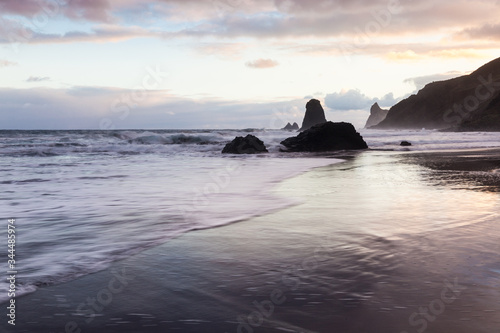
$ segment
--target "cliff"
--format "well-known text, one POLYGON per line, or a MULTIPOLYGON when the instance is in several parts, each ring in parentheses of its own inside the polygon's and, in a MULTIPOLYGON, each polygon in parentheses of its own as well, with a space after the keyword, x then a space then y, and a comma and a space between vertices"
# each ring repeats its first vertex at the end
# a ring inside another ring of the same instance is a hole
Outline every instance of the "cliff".
POLYGON ((410 96, 392 107, 384 120, 371 128, 386 129, 396 129, 400 128, 413 129, 446 129, 460 131, 500 131, 500 57, 479 68, 471 74, 444 81, 435 82, 428 84, 415 95, 410 96))

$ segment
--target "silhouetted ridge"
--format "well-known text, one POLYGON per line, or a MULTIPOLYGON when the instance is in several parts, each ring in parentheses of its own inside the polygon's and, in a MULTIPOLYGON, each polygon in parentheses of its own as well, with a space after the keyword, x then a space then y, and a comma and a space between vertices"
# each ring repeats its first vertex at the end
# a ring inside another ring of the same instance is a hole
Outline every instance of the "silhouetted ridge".
POLYGON ((460 131, 500 131, 500 57, 486 64, 470 74, 447 80, 429 83, 415 95, 410 96, 393 106, 389 111, 386 118, 373 128, 385 129, 389 128, 428 129, 448 129, 460 131))

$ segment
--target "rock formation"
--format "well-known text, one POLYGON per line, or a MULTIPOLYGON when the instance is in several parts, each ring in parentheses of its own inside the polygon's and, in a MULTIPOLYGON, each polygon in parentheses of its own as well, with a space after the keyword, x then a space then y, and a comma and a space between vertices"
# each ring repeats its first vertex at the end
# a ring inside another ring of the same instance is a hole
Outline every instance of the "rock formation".
POLYGON ((384 129, 388 128, 427 129, 448 129, 460 131, 500 131, 500 57, 483 66, 470 74, 445 81, 439 81, 428 84, 415 95, 410 96, 392 107, 385 119, 373 128, 384 129))
POLYGON ((249 134, 245 137, 237 137, 223 148, 222 153, 239 154, 250 154, 263 153, 268 152, 263 142, 255 136, 249 134))
POLYGON ((377 102, 371 107, 370 111, 370 115, 366 123, 365 128, 368 128, 374 126, 378 124, 385 119, 389 111, 390 110, 381 109, 377 102))
POLYGON ((315 99, 311 99, 306 105, 306 112, 302 124, 300 131, 304 131, 310 128, 315 125, 327 122, 324 111, 319 100, 315 99))
POLYGON ((342 122, 340 123, 327 122, 325 123, 316 125, 294 137, 290 137, 281 142, 282 145, 286 147, 286 152, 318 152, 342 150, 356 150, 369 148, 359 133, 357 133, 353 125, 349 123, 342 122))
POLYGON ((293 125, 289 123, 287 123, 287 125, 281 130, 291 130, 289 131, 295 130, 299 130, 299 127, 297 123, 295 122, 294 121, 293 125))

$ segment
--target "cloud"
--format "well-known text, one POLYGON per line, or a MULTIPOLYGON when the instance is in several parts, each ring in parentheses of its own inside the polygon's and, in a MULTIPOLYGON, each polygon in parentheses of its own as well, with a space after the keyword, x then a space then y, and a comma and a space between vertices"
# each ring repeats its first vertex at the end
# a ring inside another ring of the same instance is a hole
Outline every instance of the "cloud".
POLYGON ((330 108, 336 110, 354 110, 363 109, 370 106, 372 104, 373 98, 370 98, 356 89, 350 89, 352 90, 344 91, 337 93, 327 94, 325 98, 325 104, 330 108))
POLYGON ((28 82, 37 82, 50 81, 50 78, 48 77, 41 77, 35 76, 31 76, 25 81, 28 82))
POLYGON ((210 55, 232 60, 240 59, 244 51, 250 47, 249 43, 225 42, 213 42, 209 43, 197 43, 195 51, 204 56, 210 55))
POLYGON ((124 26, 109 24, 102 24, 94 26, 90 31, 70 31, 58 34, 35 31, 27 27, 21 25, 17 22, 12 20, 4 19, 0 18, 0 43, 6 44, 15 43, 29 43, 34 44, 47 43, 51 44, 83 42, 92 42, 96 43, 111 42, 115 42, 142 37, 167 37, 167 35, 140 27, 132 26, 124 26))
POLYGON ((106 87, 74 87, 67 89, 53 89, 41 87, 29 89, 16 89, 0 88, 0 122, 3 129, 102 129, 103 123, 108 128, 126 129, 181 128, 281 128, 288 121, 301 121, 306 101, 301 99, 277 102, 250 102, 207 99, 190 99, 173 95, 168 91, 162 90, 148 91, 139 98, 135 90, 106 87), (286 117, 280 116, 279 110, 287 110, 286 117))
MULTIPOLYGON (((265 39, 275 42, 277 38, 284 39, 282 43, 291 51, 313 54, 342 55, 346 56, 366 54, 379 56, 391 61, 410 61, 433 57, 449 58, 484 57, 479 51, 497 48, 491 43, 478 43, 477 40, 497 40, 500 35, 500 26, 497 19, 500 14, 500 7, 493 1, 442 0, 438 2, 431 0, 414 1, 406 0, 373 0, 368 2, 359 0, 185 0, 114 0, 28 0, 24 1, 4 0, 1 14, 24 16, 24 20, 13 20, 0 17, 0 43, 40 43, 113 42, 136 38, 156 38, 160 39, 193 38, 198 41, 202 38, 214 38, 216 42, 226 43, 228 38, 244 38, 265 39), (92 25, 89 29, 78 31, 62 31, 58 33, 43 33, 44 29, 36 25, 35 15, 47 16, 49 20, 89 21, 92 25)), ((228 53, 220 46, 221 55, 227 57, 228 53)), ((211 50, 218 56, 218 50, 211 50)))
POLYGON ((327 94, 325 97, 325 105, 331 109, 341 111, 356 110, 369 109, 376 101, 382 106, 391 106, 397 103, 399 99, 395 99, 392 93, 387 94, 380 99, 378 98, 372 98, 367 96, 358 89, 352 89, 350 90, 342 91, 338 93, 327 94))
POLYGON ((98 21, 102 22, 110 20, 110 15, 111 5, 109 0, 69 0, 63 1, 57 0, 25 0, 21 1, 17 0, 3 0, 1 4, 3 13, 13 14, 23 16, 34 21, 42 18, 53 17, 61 15, 71 19, 81 20, 98 21))
MULTIPOLYGON (((136 90, 107 87, 96 87, 82 86, 65 89, 38 88, 26 89, 0 88, 0 100, 2 104, 0 111, 0 122, 4 129, 123 129, 194 128, 282 128, 288 122, 296 122, 300 124, 305 113, 306 98, 294 99, 275 102, 250 102, 226 100, 200 99, 195 100, 173 95, 169 91, 161 90, 149 91, 137 101, 136 90)), ((368 116, 368 110, 349 110, 325 109, 328 119, 334 121, 348 121, 359 127, 363 126, 368 116)), ((353 95, 360 97, 366 101, 378 101, 358 92, 353 95)), ((382 100, 393 100, 392 95, 388 94, 382 100)))
POLYGON ((412 50, 407 50, 405 51, 394 51, 390 52, 385 55, 385 58, 391 61, 398 61, 407 60, 411 61, 419 59, 423 58, 422 57, 422 55, 416 53, 412 50))
POLYGON ((500 39, 500 24, 486 24, 476 27, 468 28, 463 30, 457 34, 457 37, 466 39, 469 38, 498 41, 500 39))
POLYGON ((289 37, 328 37, 358 39, 368 39, 371 44, 384 37, 389 36, 399 37, 407 33, 426 35, 447 34, 466 25, 473 25, 489 21, 496 22, 500 9, 494 3, 445 0, 438 2, 426 0, 416 2, 407 0, 398 1, 388 0, 358 1, 336 0, 316 0, 312 1, 296 0, 277 0, 273 1, 256 1, 252 12, 246 7, 237 5, 232 14, 210 18, 202 21, 197 25, 191 25, 181 31, 187 35, 200 36, 249 37, 264 38, 289 37), (274 10, 266 10, 270 5, 274 5, 274 10))
POLYGON ((19 64, 18 63, 6 60, 1 60, 0 58, 0 68, 5 67, 11 66, 15 66, 19 64))
POLYGON ((256 60, 250 61, 245 64, 247 67, 260 69, 276 67, 280 64, 278 62, 271 59, 265 59, 261 58, 256 60))
POLYGON ((441 81, 451 79, 465 74, 461 72, 455 71, 450 71, 452 72, 434 74, 430 75, 423 76, 410 78, 404 80, 405 83, 409 83, 414 84, 417 90, 421 89, 426 85, 432 82, 439 81, 441 81))

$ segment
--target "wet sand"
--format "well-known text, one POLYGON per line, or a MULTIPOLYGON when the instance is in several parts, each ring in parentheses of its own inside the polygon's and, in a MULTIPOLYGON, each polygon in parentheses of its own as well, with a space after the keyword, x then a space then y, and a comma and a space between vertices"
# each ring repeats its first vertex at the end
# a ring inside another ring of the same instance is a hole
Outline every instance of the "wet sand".
POLYGON ((451 152, 440 152, 420 154, 413 154, 409 156, 409 160, 435 171, 436 172, 430 174, 433 179, 445 181, 449 185, 470 189, 477 189, 485 191, 500 192, 500 150, 496 149, 478 149, 474 150, 451 152))
POLYGON ((114 264, 111 268, 64 284, 40 288, 37 292, 17 299, 17 324, 14 331, 4 320, 0 325, 4 332, 350 332, 497 332, 500 326, 500 244, 498 180, 498 150, 423 154, 368 151, 356 155, 344 163, 317 169, 284 182, 276 187, 276 194, 294 198, 302 203, 275 213, 219 228, 193 232, 114 264))

